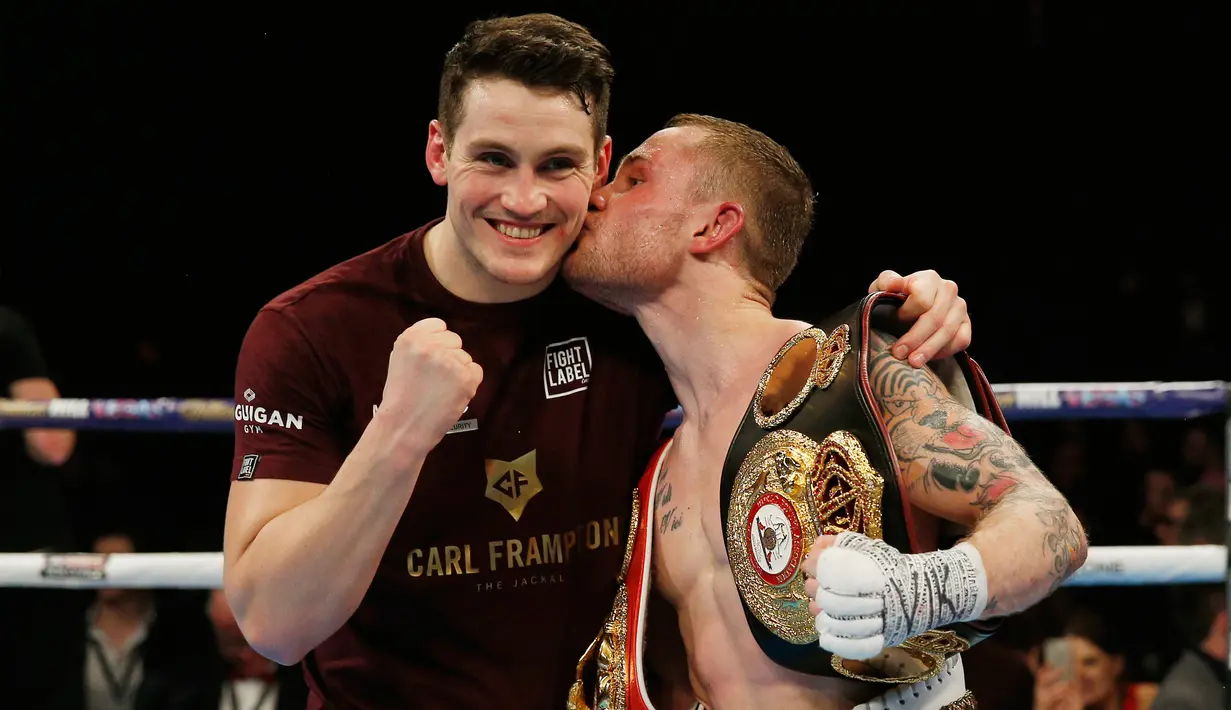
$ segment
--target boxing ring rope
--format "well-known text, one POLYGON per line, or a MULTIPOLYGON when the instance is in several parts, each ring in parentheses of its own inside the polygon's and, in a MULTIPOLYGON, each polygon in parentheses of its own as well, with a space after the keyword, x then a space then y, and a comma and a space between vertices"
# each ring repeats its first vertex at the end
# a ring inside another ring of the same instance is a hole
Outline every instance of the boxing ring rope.
MULTIPOLYGON (((1013 421, 1069 419, 1185 419, 1223 414, 1230 443, 1231 426, 1228 385, 1224 381, 1186 382, 1003 384, 993 387, 1006 419, 1013 421)), ((222 553, 140 553, 101 555, 90 553, 0 553, 0 586, 19 587, 216 589, 222 586, 222 553)), ((232 433, 235 419, 263 423, 264 409, 238 406, 230 399, 64 399, 41 401, 0 399, 0 428, 31 428, 44 427, 118 431, 232 433)), ((1092 546, 1085 566, 1066 582, 1066 586, 1114 586, 1209 583, 1227 580, 1227 545, 1189 546, 1092 546)), ((679 425, 679 409, 666 417, 668 429, 679 425)), ((1229 541, 1231 537, 1231 494, 1227 514, 1229 541)), ((1229 450, 1227 481, 1231 489, 1231 454, 1229 450)))

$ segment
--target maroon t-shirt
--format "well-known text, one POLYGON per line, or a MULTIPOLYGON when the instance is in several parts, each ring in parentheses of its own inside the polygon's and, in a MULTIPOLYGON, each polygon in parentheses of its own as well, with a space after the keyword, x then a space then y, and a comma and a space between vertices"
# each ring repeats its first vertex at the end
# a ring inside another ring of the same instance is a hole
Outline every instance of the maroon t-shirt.
POLYGON ((423 234, 436 222, 332 268, 272 300, 255 317, 240 352, 236 381, 236 441, 232 481, 268 478, 329 483, 379 406, 395 337, 416 321, 441 317, 484 371, 483 380, 467 411, 426 460, 413 493, 364 600, 352 618, 304 659, 314 708, 562 708, 579 659, 609 613, 622 560, 635 485, 658 440, 662 418, 674 404, 663 366, 635 322, 582 298, 560 282, 531 300, 508 304, 474 304, 454 297, 431 275, 423 253, 423 234))

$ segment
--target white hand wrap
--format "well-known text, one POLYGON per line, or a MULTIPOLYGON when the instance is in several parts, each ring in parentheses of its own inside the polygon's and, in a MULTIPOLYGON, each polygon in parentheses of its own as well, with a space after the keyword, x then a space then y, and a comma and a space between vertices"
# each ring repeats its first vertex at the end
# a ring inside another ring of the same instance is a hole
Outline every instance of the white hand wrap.
POLYGON ((856 660, 872 659, 885 648, 895 646, 924 632, 958 622, 976 620, 983 614, 988 598, 988 584, 980 553, 968 543, 962 543, 951 549, 921 554, 903 554, 886 543, 855 533, 845 532, 838 535, 835 544, 818 555, 815 569, 818 588, 815 601, 821 612, 816 620, 820 646, 837 655, 856 660))

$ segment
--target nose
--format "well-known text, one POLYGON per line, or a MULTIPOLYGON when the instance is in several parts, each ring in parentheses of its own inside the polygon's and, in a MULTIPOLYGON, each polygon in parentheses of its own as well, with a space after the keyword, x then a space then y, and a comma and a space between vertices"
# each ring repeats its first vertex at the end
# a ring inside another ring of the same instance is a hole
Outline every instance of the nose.
POLYGON ((606 207, 608 198, 611 190, 611 182, 602 187, 592 191, 589 204, 590 211, 602 211, 606 207))
POLYGON ((524 169, 518 171, 515 178, 508 184, 502 194, 501 201, 502 207, 509 212, 520 217, 531 217, 543 211, 547 205, 547 196, 533 169, 524 169))

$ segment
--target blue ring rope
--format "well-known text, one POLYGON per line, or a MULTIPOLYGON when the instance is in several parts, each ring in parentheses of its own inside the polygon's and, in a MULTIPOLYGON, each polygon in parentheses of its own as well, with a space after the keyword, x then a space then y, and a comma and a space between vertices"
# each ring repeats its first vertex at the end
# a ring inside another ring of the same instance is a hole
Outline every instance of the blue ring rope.
MULTIPOLYGON (((1183 419, 1226 413, 1228 406, 1228 383, 1221 381, 1195 382, 1088 383, 1066 384, 1006 384, 993 387, 1006 419, 1013 421, 1072 419, 1122 419, 1126 418, 1183 419)), ((158 398, 154 399, 61 399, 46 401, 0 399, 0 428, 27 428, 50 427, 84 430, 232 433, 236 417, 236 405, 232 399, 158 398)), ((669 430, 678 426, 683 412, 678 409, 667 415, 665 423, 669 430)), ((260 423, 261 410, 255 412, 253 423, 260 423)))

